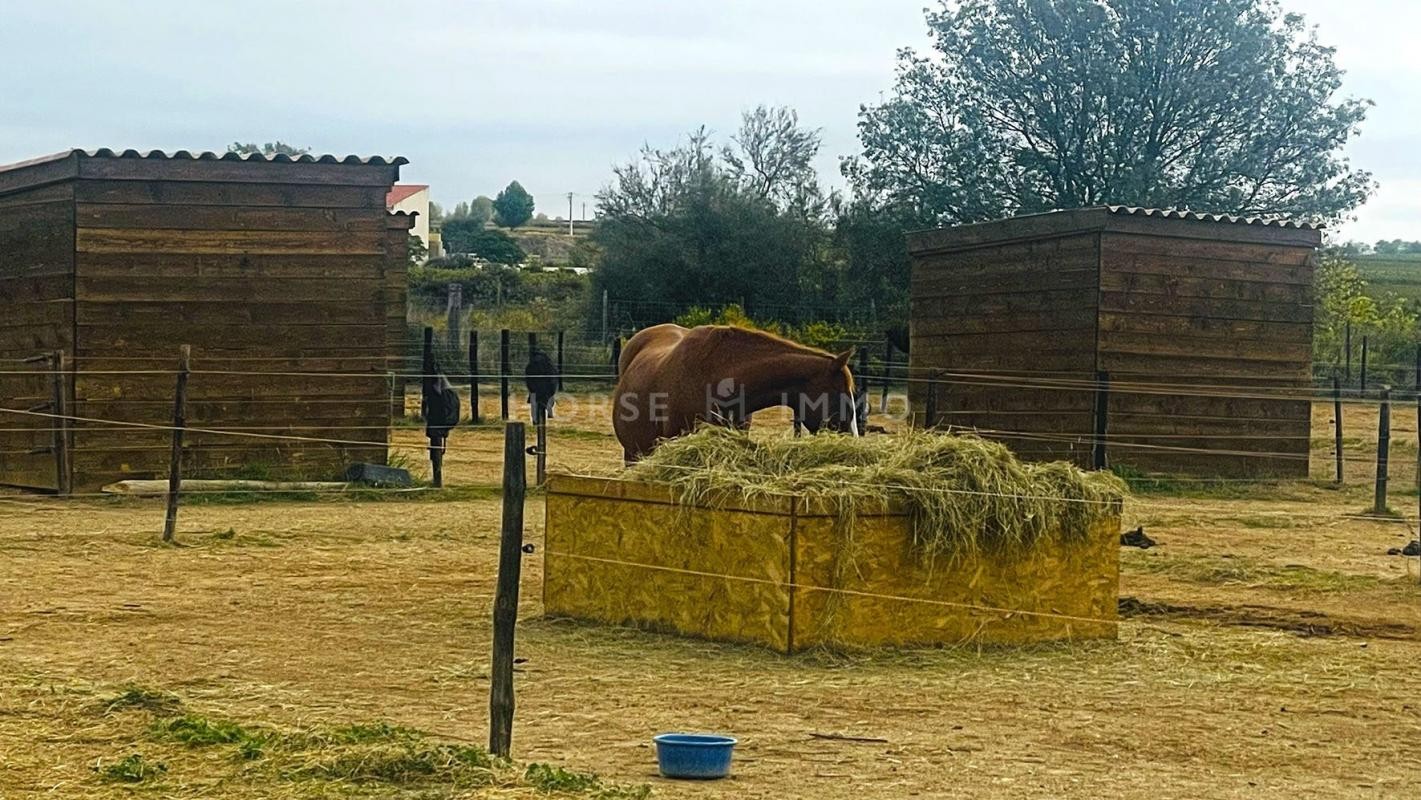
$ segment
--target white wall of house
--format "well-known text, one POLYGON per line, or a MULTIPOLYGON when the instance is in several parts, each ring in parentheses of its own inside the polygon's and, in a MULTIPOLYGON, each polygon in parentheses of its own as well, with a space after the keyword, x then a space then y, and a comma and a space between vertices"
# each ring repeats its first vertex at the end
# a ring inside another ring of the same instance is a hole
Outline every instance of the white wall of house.
POLYGON ((430 196, 429 189, 426 187, 395 204, 389 210, 393 212, 412 212, 417 214, 411 233, 419 238, 427 248, 430 243, 429 218, 429 210, 430 196))

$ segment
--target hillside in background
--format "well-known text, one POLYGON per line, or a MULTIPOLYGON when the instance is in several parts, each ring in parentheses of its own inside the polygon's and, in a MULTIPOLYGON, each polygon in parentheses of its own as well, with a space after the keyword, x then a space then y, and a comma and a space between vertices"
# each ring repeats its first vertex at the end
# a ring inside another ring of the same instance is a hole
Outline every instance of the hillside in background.
POLYGON ((591 267, 591 256, 585 242, 592 225, 588 223, 576 222, 570 235, 566 222, 554 223, 534 221, 512 230, 504 229, 529 256, 535 256, 543 266, 566 266, 591 267))
POLYGON ((1350 257, 1361 274, 1369 283, 1373 293, 1378 294, 1389 292, 1410 300, 1421 302, 1421 252, 1389 255, 1371 254, 1350 257))

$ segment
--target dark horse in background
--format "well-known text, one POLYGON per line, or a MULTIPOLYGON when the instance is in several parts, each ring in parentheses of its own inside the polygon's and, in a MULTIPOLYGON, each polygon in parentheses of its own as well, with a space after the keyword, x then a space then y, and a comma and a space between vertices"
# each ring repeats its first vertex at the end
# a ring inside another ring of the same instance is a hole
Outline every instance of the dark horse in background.
POLYGON ((705 326, 689 329, 671 323, 643 329, 631 338, 621 352, 613 413, 615 430, 629 464, 652 451, 660 440, 686 434, 700 422, 744 426, 754 412, 777 406, 790 406, 797 422, 812 433, 824 428, 858 435, 860 431, 853 378, 848 367, 853 350, 836 355, 764 332, 729 326, 705 326))
POLYGON ((535 423, 552 417, 552 411, 558 387, 559 375, 555 364, 549 354, 540 349, 532 349, 525 370, 525 385, 527 390, 531 416, 535 423))

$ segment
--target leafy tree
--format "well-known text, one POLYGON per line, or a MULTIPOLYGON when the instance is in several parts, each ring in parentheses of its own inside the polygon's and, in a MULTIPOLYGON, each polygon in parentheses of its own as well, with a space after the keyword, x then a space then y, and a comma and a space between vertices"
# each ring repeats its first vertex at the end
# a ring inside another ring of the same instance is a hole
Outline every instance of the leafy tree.
POLYGON ((483 231, 483 226, 473 221, 467 216, 456 216, 448 219, 444 222, 441 231, 442 242, 445 252, 451 255, 462 254, 467 254, 471 252, 473 239, 483 231))
POLYGON ((496 223, 504 227, 515 228, 524 224, 532 217, 535 207, 533 198, 515 179, 492 201, 493 216, 496 223))
POLYGON ((1358 241, 1349 241, 1342 244, 1332 246, 1327 250, 1332 254, 1347 258, 1368 254, 1372 252, 1372 245, 1358 241))
POLYGON ((411 234, 408 238, 407 258, 409 265, 418 265, 424 263, 428 257, 428 249, 419 236, 411 234))
POLYGON ((1354 264, 1334 255, 1325 255, 1315 273, 1314 360, 1319 363, 1342 364, 1346 328, 1350 324, 1356 336, 1367 333, 1373 363, 1387 364, 1410 363, 1418 333, 1418 316, 1403 299, 1391 293, 1375 295, 1354 264))
POLYGON ((1341 77, 1332 54, 1296 14, 1282 15, 1275 0, 966 0, 927 14, 934 53, 901 50, 895 91, 887 100, 860 109, 861 157, 845 160, 844 169, 858 195, 880 206, 898 206, 942 222, 976 221, 1016 213, 1103 204, 1175 207, 1250 215, 1284 215, 1338 219, 1365 201, 1375 186, 1369 173, 1351 167, 1341 150, 1357 132, 1370 102, 1336 97, 1341 77))
POLYGON ((228 146, 227 152, 243 155, 259 155, 270 156, 277 155, 298 156, 310 153, 310 148, 293 146, 279 140, 263 144, 234 142, 228 146))
POLYGON ((483 224, 472 217, 463 217, 445 222, 442 231, 443 241, 446 251, 452 254, 465 254, 475 256, 486 261, 502 264, 517 264, 526 259, 526 254, 516 241, 501 231, 485 229, 483 224))
POLYGON ((717 147, 703 128, 691 133, 683 143, 667 151, 645 146, 636 161, 614 167, 614 182, 598 194, 599 224, 590 235, 602 258, 594 277, 598 286, 620 300, 644 302, 644 319, 669 319, 679 307, 708 304, 716 308, 743 301, 761 312, 770 305, 795 306, 821 300, 827 237, 819 191, 810 164, 817 151, 817 134, 764 123, 793 118, 791 111, 759 110, 748 113, 729 146, 717 147))
POLYGON ((456 203, 452 210, 448 215, 447 219, 453 220, 470 218, 471 214, 470 204, 466 201, 461 201, 456 203))
POLYGON ((835 295, 838 303, 876 308, 878 318, 890 324, 906 324, 908 314, 910 265, 904 234, 907 230, 931 227, 934 221, 915 216, 909 210, 898 207, 875 208, 867 201, 860 199, 838 206, 832 244, 840 260, 842 276, 837 279, 835 295))
POLYGON ((474 199, 471 203, 466 205, 466 215, 477 221, 481 224, 486 224, 492 221, 494 216, 494 201, 486 196, 480 195, 474 199))
POLYGON ((525 261, 528 257, 522 247, 511 237, 499 230, 488 229, 479 231, 470 241, 468 253, 493 263, 516 265, 525 261))
POLYGON ((442 206, 436 202, 431 201, 429 204, 429 219, 431 223, 435 223, 442 222, 445 218, 445 212, 442 206))
POLYGON ((1392 240, 1380 240, 1374 244, 1374 252, 1380 255, 1395 255, 1421 252, 1421 242, 1396 239, 1392 240))

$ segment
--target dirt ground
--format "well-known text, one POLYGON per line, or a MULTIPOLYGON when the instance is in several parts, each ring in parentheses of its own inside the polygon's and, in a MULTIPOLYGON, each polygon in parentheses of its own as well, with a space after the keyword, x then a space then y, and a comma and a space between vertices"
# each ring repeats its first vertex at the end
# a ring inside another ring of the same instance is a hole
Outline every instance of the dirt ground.
MULTIPOLYGON (((620 784, 650 784, 655 798, 944 797, 1416 797, 1415 752, 1421 737, 1421 602, 1416 560, 1387 556, 1415 527, 1360 515, 1371 504, 1370 469, 1356 461, 1342 489, 1327 484, 1330 455, 1327 442, 1315 448, 1314 481, 1141 494, 1128 504, 1126 526, 1143 525, 1160 547, 1122 552, 1123 621, 1119 641, 1009 649, 964 648, 852 655, 782 656, 756 649, 543 619, 540 557, 524 559, 514 757, 593 772, 620 784), (666 730, 716 730, 740 737, 733 779, 691 785, 657 779, 650 736, 666 730)), ((0 497, 0 797, 501 796, 504 790, 424 787, 415 795, 397 787, 254 779, 228 755, 156 741, 143 718, 102 712, 102 701, 126 685, 173 693, 195 713, 285 728, 386 721, 458 743, 486 741, 491 607, 497 557, 501 433, 493 428, 455 432, 446 481, 464 490, 390 500, 195 504, 181 510, 178 548, 158 546, 163 510, 156 501, 0 497), (168 772, 135 788, 102 780, 96 769, 132 753, 164 761, 168 772)), ((618 467, 618 449, 591 403, 570 397, 561 404, 549 445, 554 469, 601 473, 618 467)), ((1394 481, 1393 505, 1413 521, 1417 498, 1413 469, 1394 481)), ((1361 460, 1376 423, 1360 409, 1352 426, 1361 460)), ((541 544, 542 501, 535 493, 527 508, 529 542, 541 544)), ((1415 459, 1415 418, 1392 425, 1411 448, 1398 463, 1415 459)), ((404 427, 395 438, 419 458, 420 430, 404 427)), ((1320 408, 1315 433, 1330 439, 1331 408, 1320 408)))

